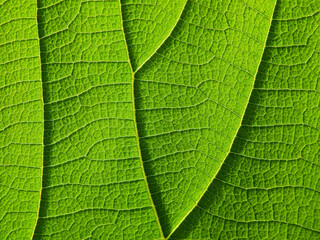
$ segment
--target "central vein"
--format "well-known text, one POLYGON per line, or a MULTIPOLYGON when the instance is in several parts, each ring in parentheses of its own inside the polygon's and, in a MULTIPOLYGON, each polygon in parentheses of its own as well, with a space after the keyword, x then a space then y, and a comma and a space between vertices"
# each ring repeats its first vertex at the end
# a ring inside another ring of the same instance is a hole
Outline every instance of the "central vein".
POLYGON ((150 200, 156 219, 160 233, 161 237, 161 239, 165 239, 162 228, 156 208, 150 191, 149 185, 146 174, 145 175, 145 170, 142 157, 140 145, 140 141, 137 123, 136 111, 135 98, 135 73, 140 69, 143 64, 135 71, 133 69, 129 53, 128 45, 126 41, 126 38, 124 30, 122 12, 122 7, 121 0, 119 0, 120 13, 121 19, 121 26, 123 34, 124 41, 125 43, 128 60, 132 77, 132 97, 133 117, 135 130, 138 149, 138 152, 143 175, 147 190, 150 200))
POLYGON ((41 55, 40 40, 39 20, 38 11, 39 9, 38 4, 39 4, 37 0, 36 13, 36 18, 37 32, 39 48, 40 68, 40 72, 41 80, 40 78, 41 84, 42 103, 43 109, 42 107, 43 115, 43 126, 42 145, 42 162, 41 167, 40 190, 38 207, 37 216, 32 234, 31 239, 34 239, 35 237, 36 227, 37 229, 40 213, 41 201, 42 197, 43 181, 44 159, 44 155, 45 147, 44 143, 45 135, 45 117, 44 98, 43 80, 42 61, 41 55))

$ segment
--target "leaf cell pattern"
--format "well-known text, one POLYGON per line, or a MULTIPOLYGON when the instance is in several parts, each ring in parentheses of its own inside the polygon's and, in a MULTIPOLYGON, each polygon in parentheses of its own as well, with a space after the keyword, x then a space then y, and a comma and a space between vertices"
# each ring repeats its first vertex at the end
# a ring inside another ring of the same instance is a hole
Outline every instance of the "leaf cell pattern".
POLYGON ((39 42, 37 32, 37 22, 36 11, 37 7, 34 1, 0 1, 0 239, 18 239, 22 236, 31 236, 36 223, 40 198, 43 146, 43 110, 39 42))
POLYGON ((0 239, 316 239, 320 238, 320 132, 320 55, 320 2, 316 0, 174 0, 0 0, 0 209, 0 239))

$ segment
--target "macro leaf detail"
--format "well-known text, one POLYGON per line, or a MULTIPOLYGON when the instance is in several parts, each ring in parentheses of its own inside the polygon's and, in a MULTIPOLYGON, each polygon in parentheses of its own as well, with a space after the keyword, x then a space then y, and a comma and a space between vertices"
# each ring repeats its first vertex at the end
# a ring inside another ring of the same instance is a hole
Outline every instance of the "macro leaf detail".
POLYGON ((156 0, 0 0, 0 239, 316 239, 320 238, 320 39, 320 2, 316 0, 293 1, 289 0, 156 0))

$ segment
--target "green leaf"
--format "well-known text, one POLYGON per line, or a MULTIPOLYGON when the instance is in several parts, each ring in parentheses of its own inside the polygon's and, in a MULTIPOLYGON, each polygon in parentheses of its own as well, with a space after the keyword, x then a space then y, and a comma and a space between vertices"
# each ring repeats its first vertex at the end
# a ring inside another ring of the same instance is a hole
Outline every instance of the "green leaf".
POLYGON ((0 4, 0 106, 0 235, 1 239, 285 239, 320 239, 320 83, 320 29, 320 2, 316 0, 246 0, 217 0, 213 1, 193 0, 172 1, 168 0, 87 0, 2 0, 0 4))
POLYGON ((41 178, 43 151, 43 105, 41 83, 40 58, 39 45, 37 30, 36 5, 35 1, 9 1, 1 0, 0 5, 0 239, 13 239, 30 238, 36 223, 39 206, 41 186, 41 178))

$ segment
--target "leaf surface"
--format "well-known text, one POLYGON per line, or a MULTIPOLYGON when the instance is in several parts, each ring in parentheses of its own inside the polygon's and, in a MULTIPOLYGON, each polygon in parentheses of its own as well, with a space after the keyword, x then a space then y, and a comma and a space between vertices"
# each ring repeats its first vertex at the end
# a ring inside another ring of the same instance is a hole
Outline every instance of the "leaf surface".
POLYGON ((320 234, 320 127, 320 87, 319 83, 320 69, 320 47, 319 14, 320 6, 319 1, 282 1, 277 2, 267 44, 247 110, 231 151, 217 176, 195 209, 186 219, 172 236, 171 239, 306 239, 320 239, 320 234))
POLYGON ((38 18, 42 65, 45 112, 45 122, 43 186, 39 218, 34 238, 49 239, 67 239, 71 238, 82 239, 90 238, 115 239, 135 239, 140 238, 155 239, 160 238, 160 233, 147 189, 140 161, 133 113, 132 88, 132 73, 125 44, 120 5, 119 1, 73 1, 41 2, 38 7, 38 18))
POLYGON ((43 108, 41 82, 39 43, 37 32, 36 1, 0 1, 0 239, 8 239, 31 238, 37 219, 41 188, 41 180, 43 149, 43 108))
POLYGON ((274 5, 271 1, 266 7, 263 14, 254 9, 260 6, 256 3, 252 2, 250 7, 239 1, 218 1, 210 4, 206 2, 188 1, 181 17, 172 33, 150 60, 135 73, 135 89, 137 118, 142 154, 152 196, 154 200, 165 237, 169 235, 195 206, 220 168, 230 149, 238 129, 251 92, 266 40, 271 21, 265 15, 271 17, 274 5))
POLYGON ((191 0, 171 1, 167 0, 149 1, 127 0, 120 1, 36 0, 28 1, 8 0, 0 3, 3 11, 0 40, 0 96, 1 112, 0 153, 1 206, 7 206, 0 210, 0 237, 6 239, 233 239, 316 239, 320 237, 319 132, 319 81, 320 69, 319 16, 320 6, 318 1, 260 0, 219 0, 213 1, 191 0))

